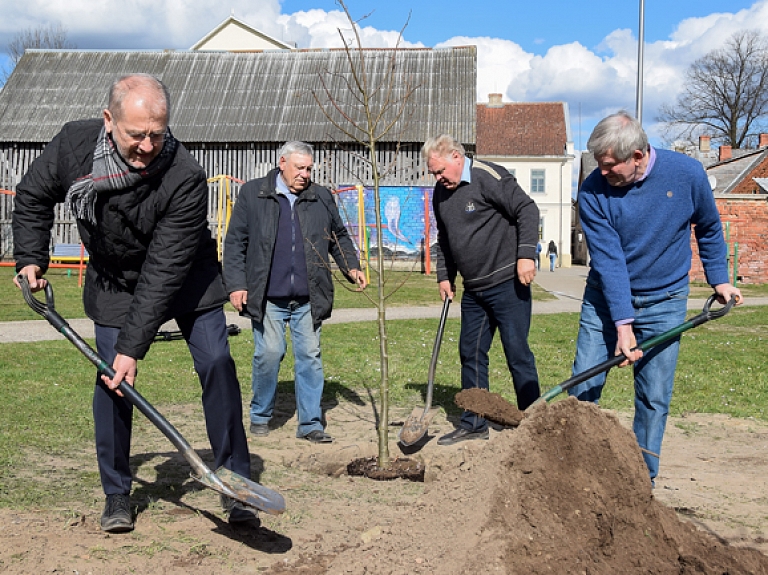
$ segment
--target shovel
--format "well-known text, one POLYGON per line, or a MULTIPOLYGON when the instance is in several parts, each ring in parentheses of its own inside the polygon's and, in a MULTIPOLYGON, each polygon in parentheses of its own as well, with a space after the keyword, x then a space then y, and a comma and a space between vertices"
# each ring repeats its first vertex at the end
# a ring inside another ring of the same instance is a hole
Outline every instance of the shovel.
MULTIPOLYGON (((273 515, 280 515, 285 509, 284 498, 280 494, 223 467, 219 468, 215 473, 210 470, 191 446, 173 426, 133 387, 123 380, 118 388, 125 398, 141 411, 173 444, 190 464, 194 472, 191 477, 206 487, 249 506, 273 515)), ((42 303, 33 296, 25 275, 17 276, 25 300, 34 311, 42 316, 61 333, 103 373, 113 379, 115 372, 109 364, 75 332, 63 318, 54 310, 54 295, 50 282, 45 287, 46 304, 42 303)))
MULTIPOLYGON (((488 407, 488 391, 474 389, 461 391, 456 397, 456 402, 459 407, 501 424, 511 426, 517 426, 522 418, 522 413, 514 406, 499 396, 495 400, 496 405, 492 411, 488 407)), ((706 301, 702 312, 681 324, 643 342, 632 349, 645 351, 674 338, 686 331, 710 320, 719 318, 727 314, 736 302, 736 298, 732 298, 721 308, 712 312, 711 306, 716 300, 718 294, 712 294, 706 301)), ((622 363, 627 358, 623 353, 609 359, 572 377, 542 394, 529 408, 549 401, 565 391, 577 385, 622 363)))
POLYGON ((400 443, 405 446, 411 446, 421 439, 426 432, 431 421, 438 409, 431 409, 433 393, 435 371, 440 349, 450 302, 450 298, 446 297, 443 302, 443 306, 440 319, 437 333, 433 348, 431 360, 429 368, 425 408, 414 408, 412 412, 408 417, 400 431, 398 438, 400 443))

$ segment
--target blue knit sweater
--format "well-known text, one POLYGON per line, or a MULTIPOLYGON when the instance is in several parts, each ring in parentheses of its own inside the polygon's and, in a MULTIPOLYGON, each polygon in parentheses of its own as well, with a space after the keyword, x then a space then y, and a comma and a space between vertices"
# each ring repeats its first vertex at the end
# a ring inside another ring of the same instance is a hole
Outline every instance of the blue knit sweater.
POLYGON ((714 285, 728 282, 727 255, 719 214, 706 175, 699 162, 682 154, 666 150, 656 150, 656 160, 646 178, 629 186, 611 187, 598 168, 585 180, 579 193, 579 212, 591 258, 591 266, 588 281, 599 286, 604 293, 614 322, 635 317, 631 297, 676 290, 686 286, 691 263, 690 230, 693 223, 701 259, 708 283, 714 285))

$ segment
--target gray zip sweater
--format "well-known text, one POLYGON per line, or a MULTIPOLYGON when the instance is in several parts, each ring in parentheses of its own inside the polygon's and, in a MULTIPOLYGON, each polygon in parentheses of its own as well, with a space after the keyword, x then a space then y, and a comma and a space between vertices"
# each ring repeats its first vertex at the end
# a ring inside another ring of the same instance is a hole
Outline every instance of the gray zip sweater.
POLYGON ((516 277, 516 263, 518 258, 535 260, 538 237, 539 211, 535 203, 523 190, 505 168, 495 164, 464 158, 471 162, 471 183, 462 181, 456 190, 450 191, 440 184, 434 186, 433 207, 437 225, 437 281, 449 280, 454 283, 457 273, 461 273, 465 289, 473 291, 488 289, 516 277))

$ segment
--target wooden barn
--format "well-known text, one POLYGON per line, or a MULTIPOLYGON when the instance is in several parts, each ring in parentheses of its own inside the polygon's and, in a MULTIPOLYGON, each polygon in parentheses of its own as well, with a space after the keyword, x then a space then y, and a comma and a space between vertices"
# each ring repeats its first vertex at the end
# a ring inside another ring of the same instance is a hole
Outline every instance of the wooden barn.
MULTIPOLYGON (((359 122, 363 117, 359 96, 348 88, 352 80, 350 59, 357 64, 363 58, 375 112, 388 102, 390 111, 382 116, 379 133, 391 122, 393 127, 380 139, 376 161, 384 173, 381 186, 433 186, 419 153, 424 139, 442 132, 452 133, 471 152, 475 150, 476 100, 476 48, 472 46, 441 49, 365 49, 360 51, 330 50, 271 50, 255 52, 28 50, 0 92, 0 189, 12 192, 30 165, 66 121, 101 116, 112 81, 123 74, 139 72, 153 74, 168 86, 172 100, 170 127, 205 169, 211 181, 210 215, 212 230, 220 212, 222 177, 243 181, 262 176, 277 163, 278 148, 288 140, 302 140, 314 144, 316 152, 314 180, 330 187, 372 183, 366 148, 330 122, 326 114, 344 123, 345 117, 359 122), (402 104, 402 116, 394 116, 402 104)), ((10 228, 12 194, 0 194, 0 255, 7 260, 13 252, 10 228)), ((76 243, 79 239, 72 219, 62 206, 54 232, 53 243, 76 243)))

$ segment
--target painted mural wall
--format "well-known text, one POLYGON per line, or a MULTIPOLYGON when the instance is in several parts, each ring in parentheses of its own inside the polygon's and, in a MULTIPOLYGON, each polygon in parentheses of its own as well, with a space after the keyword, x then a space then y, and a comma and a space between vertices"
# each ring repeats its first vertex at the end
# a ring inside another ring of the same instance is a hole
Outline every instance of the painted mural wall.
MULTIPOLYGON (((429 246, 435 244, 437 232, 431 206, 433 187, 381 187, 382 246, 387 255, 395 254, 399 257, 406 258, 418 257, 421 253, 423 241, 427 235, 429 246), (429 228, 425 226, 425 221, 429 221, 429 228)), ((368 249, 372 251, 377 248, 379 240, 375 226, 376 219, 373 188, 356 189, 341 188, 337 195, 339 210, 347 228, 360 250, 361 224, 367 232, 368 249)))

